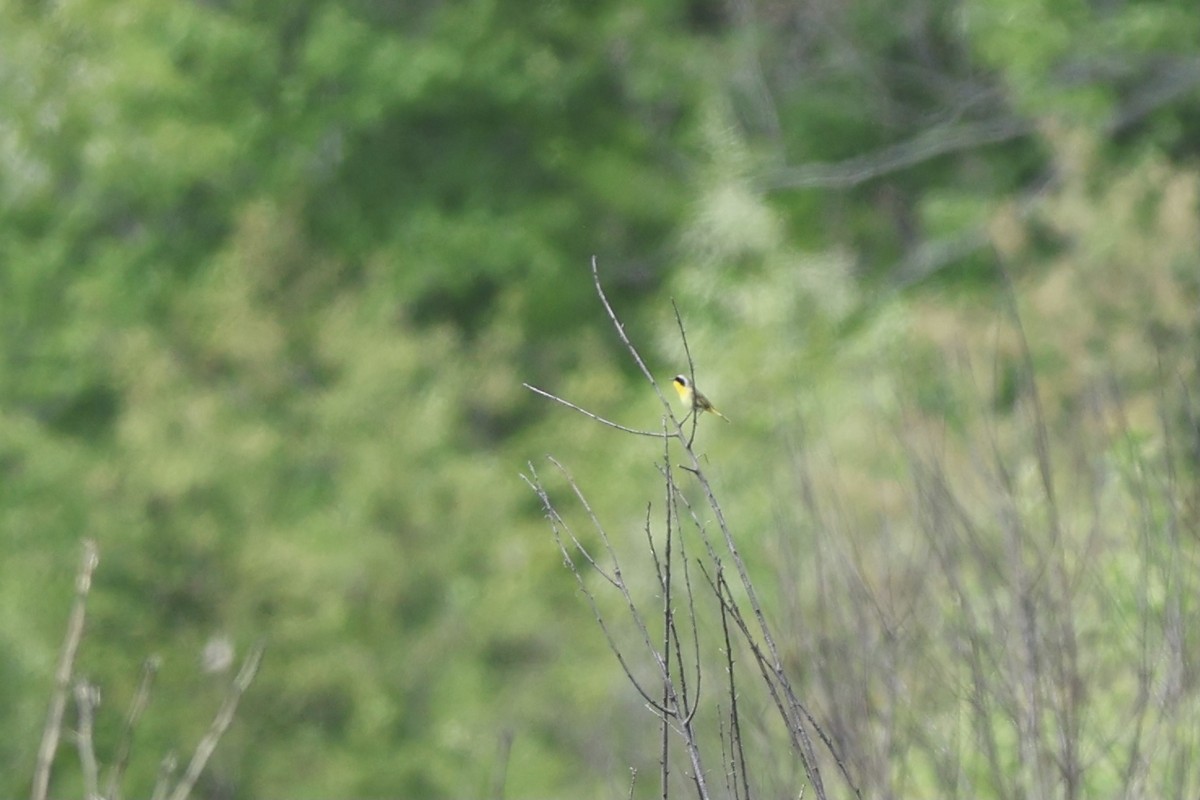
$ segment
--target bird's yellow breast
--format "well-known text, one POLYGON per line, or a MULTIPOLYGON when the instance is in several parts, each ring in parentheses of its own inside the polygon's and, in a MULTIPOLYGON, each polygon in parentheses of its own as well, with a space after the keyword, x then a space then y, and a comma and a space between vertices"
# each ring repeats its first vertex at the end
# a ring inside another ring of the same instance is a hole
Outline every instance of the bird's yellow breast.
POLYGON ((682 402, 689 407, 693 404, 693 392, 692 388, 679 380, 674 380, 673 385, 682 402))

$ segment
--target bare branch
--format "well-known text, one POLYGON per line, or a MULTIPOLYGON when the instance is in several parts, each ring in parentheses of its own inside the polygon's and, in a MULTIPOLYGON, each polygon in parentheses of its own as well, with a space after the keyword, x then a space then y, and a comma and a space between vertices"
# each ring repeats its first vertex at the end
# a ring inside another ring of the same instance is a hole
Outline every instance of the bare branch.
MULTIPOLYGON (((939 125, 924 130, 907 140, 858 156, 834 163, 811 163, 774 169, 759 180, 765 190, 824 188, 848 189, 892 173, 906 169, 944 155, 1012 141, 1032 134, 1038 129, 1035 121, 1007 114, 987 120, 939 125)), ((1119 133, 1162 107, 1179 100, 1195 90, 1200 83, 1200 60, 1186 57, 1167 64, 1135 91, 1128 92, 1130 99, 1103 122, 1102 129, 1110 135, 1119 133)))
MULTIPOLYGON (((536 470, 529 464, 530 476, 521 476, 540 499, 566 566, 570 569, 577 585, 587 601, 611 651, 617 659, 628 680, 650 708, 662 716, 668 713, 649 693, 634 674, 625 657, 623 652, 610 631, 594 595, 588 587, 563 540, 563 532, 578 546, 578 541, 557 511, 537 476, 536 470)), ((609 577, 601 572, 611 584, 620 589, 623 582, 609 577)), ((596 565, 590 556, 586 556, 590 564, 596 565)), ((661 658, 657 657, 661 670, 662 666, 661 658)), ((646 639, 648 642, 648 633, 644 633, 646 639)))
POLYGON ((1194 91, 1200 83, 1200 58, 1186 58, 1168 64, 1153 81, 1149 81, 1138 90, 1129 94, 1129 100, 1110 117, 1105 126, 1105 130, 1111 134, 1115 134, 1136 123, 1156 110, 1177 100, 1194 91))
POLYGON ((615 423, 555 395, 551 393, 526 383, 522 383, 523 387, 535 393, 573 409, 600 423, 621 431, 637 435, 658 438, 670 437, 674 435, 631 428, 615 423))
POLYGON ((169 752, 160 763, 153 792, 151 796, 151 800, 165 800, 168 791, 177 767, 177 755, 173 752, 169 752))
MULTIPOLYGON (((745 800, 750 800, 751 794, 738 706, 738 697, 734 656, 727 611, 723 603, 720 603, 722 633, 726 658, 726 666, 729 680, 728 693, 730 700, 730 732, 731 746, 730 761, 732 773, 732 783, 735 799, 739 789, 737 782, 738 776, 742 778, 741 795, 745 800)), ((719 564, 717 568, 718 580, 723 580, 719 564)))
POLYGON ((199 743, 183 776, 170 795, 170 800, 186 800, 221 738, 231 723, 242 696, 253 680, 259 668, 266 646, 260 642, 254 646, 244 661, 240 670, 225 697, 206 734, 199 743))
POLYGON ((813 163, 777 170, 763 180, 766 189, 851 188, 890 173, 902 170, 943 155, 1008 141, 1028 135, 1036 129, 1032 122, 1012 116, 1002 116, 991 120, 935 127, 921 132, 910 139, 871 153, 834 163, 813 163))
POLYGON ((82 562, 76 577, 74 602, 69 617, 67 630, 55 675, 55 685, 37 757, 30 800, 46 800, 51 770, 61 735, 62 719, 78 649, 83 634, 86 611, 86 601, 91 588, 93 574, 98 564, 99 558, 95 541, 84 539, 82 562))
MULTIPOLYGON (((673 529, 671 517, 671 506, 668 501, 665 511, 667 518, 665 537, 664 559, 661 567, 654 546, 649 523, 649 508, 647 512, 646 533, 661 589, 663 601, 663 640, 662 645, 666 668, 663 678, 662 706, 679 714, 680 710, 677 704, 672 705, 672 699, 676 697, 671 674, 672 645, 674 632, 673 605, 671 574, 671 550, 673 529)), ((669 776, 670 764, 669 760, 670 730, 667 718, 664 716, 660 724, 660 777, 662 797, 666 800, 669 790, 669 776)), ((677 661, 681 675, 683 672, 683 665, 677 661)), ((683 703, 687 703, 685 690, 683 703)))
POLYGON ((104 794, 106 800, 120 800, 120 783, 129 762, 134 731, 148 703, 151 689, 162 660, 156 656, 148 659, 143 663, 141 677, 133 700, 129 709, 118 745, 115 758, 110 770, 104 794))
POLYGON ((623 323, 619 320, 605 294, 598 275, 597 257, 593 255, 591 259, 591 272, 595 289, 606 311, 620 338, 646 378, 654 387, 665 407, 669 410, 670 405, 665 397, 659 389, 654 377, 637 350, 626 334, 623 323))
POLYGON ((85 680, 81 679, 75 682, 74 691, 78 716, 78 728, 75 734, 75 739, 79 756, 86 800, 98 800, 99 794, 98 765, 94 747, 93 732, 94 712, 100 701, 100 693, 97 687, 85 680))
MULTIPOLYGON (((688 374, 692 387, 696 387, 695 366, 688 341, 684 324, 677 304, 672 297, 671 302, 677 324, 685 351, 686 358, 688 363, 688 374)), ((699 415, 697 410, 694 406, 689 412, 685 420, 691 419, 691 428, 687 440, 688 447, 692 446, 696 435, 699 415)))
MULTIPOLYGON (((670 730, 680 736, 691 764, 688 776, 699 797, 708 797, 707 774, 694 726, 699 708, 703 673, 695 604, 685 537, 680 532, 681 508, 691 515, 709 558, 718 570, 718 579, 710 581, 722 611, 726 638, 726 656, 732 674, 732 659, 728 621, 731 616, 746 640, 819 800, 827 796, 810 731, 815 730, 855 795, 860 795, 832 741, 793 690, 748 572, 716 496, 683 429, 605 295, 592 258, 592 273, 597 292, 620 338, 665 407, 662 434, 624 428, 528 384, 526 388, 561 403, 614 428, 663 440, 663 463, 660 467, 666 490, 665 535, 660 552, 651 528, 649 508, 645 530, 650 556, 662 597, 663 632, 656 647, 641 611, 625 583, 614 548, 578 484, 559 461, 549 458, 566 480, 598 534, 613 566, 611 576, 597 563, 556 510, 530 464, 530 477, 522 476, 540 498, 559 547, 608 644, 637 693, 661 719, 661 779, 664 798, 669 791, 670 730), (576 558, 582 558, 620 592, 644 646, 657 665, 662 686, 661 697, 653 700, 631 670, 579 568, 576 558), (688 458, 680 468, 695 475, 740 579, 740 596, 748 599, 749 613, 743 617, 721 570, 722 554, 673 477, 670 440, 677 438, 688 458), (693 640, 690 647, 682 639, 676 606, 678 593, 677 564, 682 565, 689 623, 693 640), (690 687, 688 657, 695 661, 695 681, 690 687)), ((738 737, 733 778, 742 780, 735 793, 750 796, 749 776, 741 740, 742 723, 734 700, 734 734, 738 737)), ((695 366, 679 306, 671 301, 687 357, 689 374, 694 378, 695 366)), ((731 673, 729 691, 736 692, 736 683, 731 673)), ((694 413, 692 435, 696 432, 694 413)))

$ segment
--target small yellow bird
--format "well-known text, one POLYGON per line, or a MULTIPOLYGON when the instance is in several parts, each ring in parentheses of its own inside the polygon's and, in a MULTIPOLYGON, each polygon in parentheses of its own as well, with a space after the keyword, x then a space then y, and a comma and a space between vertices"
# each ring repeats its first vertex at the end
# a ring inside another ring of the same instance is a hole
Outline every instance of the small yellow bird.
POLYGON ((703 412, 710 412, 729 422, 728 418, 718 411, 704 394, 692 387, 688 379, 682 375, 676 375, 673 380, 673 384, 683 404, 698 413, 703 412))

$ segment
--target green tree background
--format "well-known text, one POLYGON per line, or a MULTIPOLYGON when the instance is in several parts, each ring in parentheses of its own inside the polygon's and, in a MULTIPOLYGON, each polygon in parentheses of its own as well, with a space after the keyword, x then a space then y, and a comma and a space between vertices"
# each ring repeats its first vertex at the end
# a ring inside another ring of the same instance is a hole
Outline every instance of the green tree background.
MULTIPOLYGON (((934 448, 951 476, 969 476, 979 448, 1005 454, 1019 477, 1036 462, 1024 401, 1031 393, 1012 307, 1022 320, 1050 433, 1072 456, 1057 459, 1065 528, 1088 531, 1091 509, 1159 531, 1178 521, 1177 563, 1194 564, 1195 391, 1200 230, 1197 173, 1200 19, 1188 1, 1089 3, 1082 0, 738 1, 186 2, 78 0, 0 5, 0 651, 0 793, 26 792, 82 537, 95 537, 102 553, 81 666, 105 690, 96 744, 111 747, 146 654, 161 654, 164 668, 139 738, 127 796, 149 795, 161 753, 188 750, 203 731, 226 678, 201 668, 206 644, 268 642, 266 662, 197 794, 204 797, 484 797, 503 771, 508 797, 610 797, 626 791, 629 767, 654 770, 654 726, 607 652, 519 473, 551 451, 566 460, 612 527, 635 543, 654 492, 656 451, 528 393, 526 381, 637 427, 656 428, 662 410, 621 349, 591 288, 590 257, 658 378, 687 366, 669 300, 681 307, 702 385, 735 423, 700 431, 727 509, 795 647, 798 674, 821 661, 804 644, 814 618, 850 642, 856 622, 821 614, 847 586, 821 581, 820 536, 842 537, 864 583, 902 594, 896 564, 927 572, 906 451, 934 448), (1174 475, 1161 505, 1148 509, 1136 482, 1161 463, 1174 475), (800 499, 800 461, 810 463, 823 512, 800 499), (1099 499, 1079 478, 1099 470, 1108 477, 1099 499)), ((956 709, 924 668, 954 654, 916 646, 904 694, 936 738, 956 709)), ((1146 549, 1119 529, 1088 549, 1104 598, 1146 549)), ((1101 624, 1112 609, 1079 603, 1078 620, 1096 639, 1095 671, 1119 675, 1128 629, 1101 624)), ((897 745, 877 784, 945 796, 941 773, 897 745)), ((1200 641, 1183 625, 1176 714, 1200 712, 1193 684, 1200 641)), ((932 584, 919 603, 950 620, 962 600, 932 584)), ((1094 752, 1119 714, 1117 698, 1094 709, 1094 752)), ((1119 771, 1096 767, 1087 777, 1094 796, 1110 796, 1119 771)), ((1006 796, 1001 781, 978 771, 971 796, 1006 796)), ((55 795, 78 794, 78 778, 67 765, 56 773, 55 795)), ((858 658, 864 685, 883 677, 858 658)), ((961 590, 989 597, 985 578, 961 590)))

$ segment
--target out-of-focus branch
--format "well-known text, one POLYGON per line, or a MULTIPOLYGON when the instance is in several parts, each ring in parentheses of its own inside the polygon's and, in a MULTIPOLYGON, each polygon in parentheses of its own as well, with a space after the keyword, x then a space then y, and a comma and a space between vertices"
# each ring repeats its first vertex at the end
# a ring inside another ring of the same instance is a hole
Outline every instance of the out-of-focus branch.
POLYGON ((1192 58, 1170 62, 1154 78, 1129 94, 1130 99, 1111 116, 1104 127, 1109 134, 1117 133, 1162 107, 1176 101, 1200 87, 1200 59, 1192 58))
POLYGON ((923 131, 910 139, 873 152, 834 163, 813 163, 773 170, 760 181, 765 189, 851 188, 874 179, 924 162, 949 153, 964 151, 1012 140, 1032 133, 1035 128, 1033 123, 1015 116, 1006 115, 991 120, 940 126, 923 131))
MULTIPOLYGON (((938 125, 920 132, 908 140, 887 146, 873 152, 832 163, 817 162, 773 169, 762 176, 759 182, 764 190, 828 188, 847 189, 942 156, 1015 140, 1033 134, 1037 128, 1037 121, 1012 114, 1003 114, 987 120, 938 125)), ((1100 127, 1108 134, 1117 133, 1165 106, 1177 101, 1200 86, 1200 59, 1189 58, 1174 61, 1159 69, 1136 90, 1129 93, 1129 99, 1113 112, 1100 127)))
POLYGON ((74 691, 78 715, 78 728, 74 735, 79 755, 84 787, 85 800, 99 800, 99 770, 94 747, 93 734, 94 711, 100 700, 99 688, 83 679, 75 682, 74 691))
POLYGON ((110 768, 104 796, 108 800, 120 800, 120 783, 129 762, 132 747, 133 733, 148 703, 151 689, 161 663, 159 657, 151 657, 144 662, 138 687, 126 717, 125 723, 117 749, 114 761, 110 768))
POLYGON ((177 757, 174 752, 170 752, 161 760, 157 774, 155 786, 150 800, 165 800, 170 787, 171 782, 177 768, 177 757))
POLYGON ((83 634, 86 611, 86 601, 91 588, 93 574, 99 561, 96 543, 90 539, 83 542, 83 558, 75 581, 75 597, 68 621, 67 630, 55 675, 55 684, 40 746, 38 751, 30 800, 46 800, 52 765, 61 736, 62 721, 78 648, 83 634))
POLYGON ((225 697, 206 734, 199 743, 183 776, 169 796, 169 800, 186 800, 221 738, 231 723, 242 696, 253 680, 261 663, 265 648, 264 644, 258 642, 249 653, 225 697))

